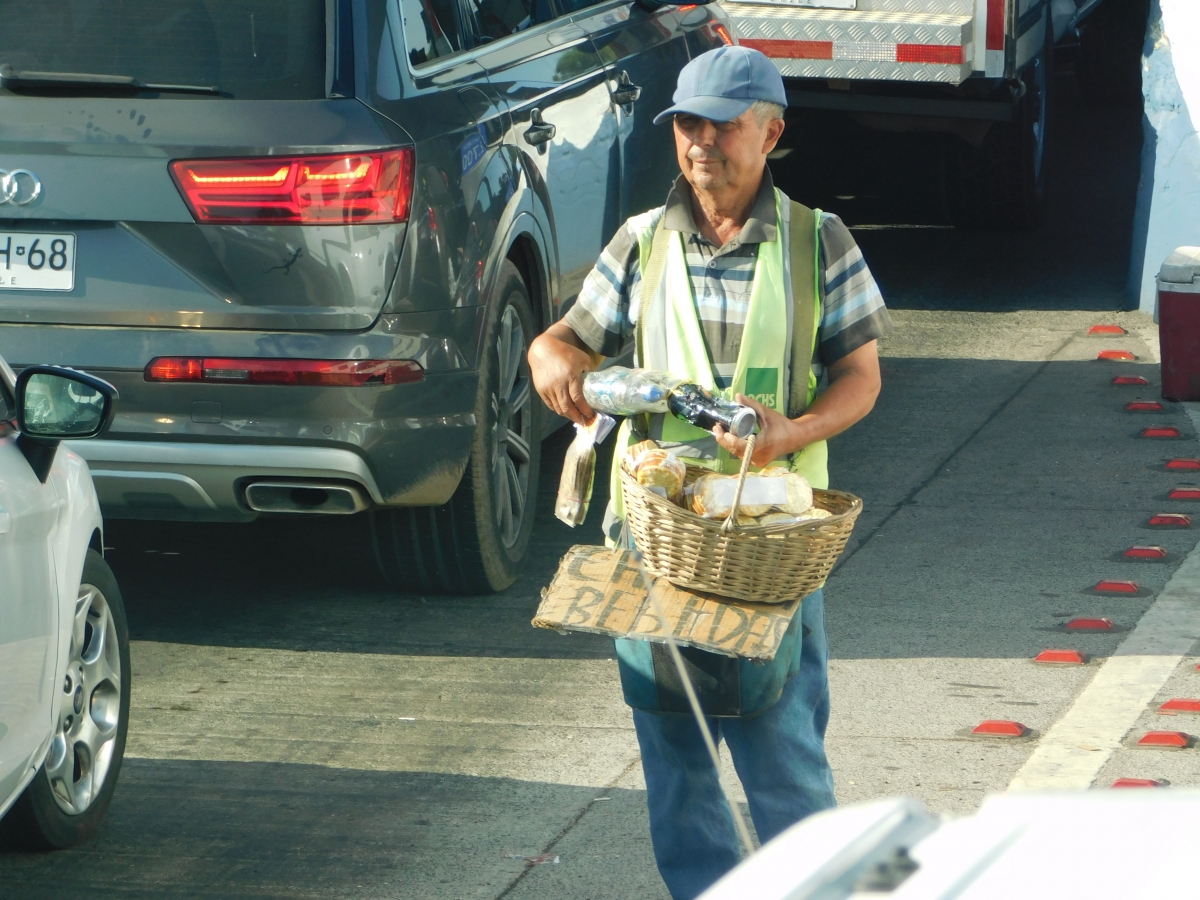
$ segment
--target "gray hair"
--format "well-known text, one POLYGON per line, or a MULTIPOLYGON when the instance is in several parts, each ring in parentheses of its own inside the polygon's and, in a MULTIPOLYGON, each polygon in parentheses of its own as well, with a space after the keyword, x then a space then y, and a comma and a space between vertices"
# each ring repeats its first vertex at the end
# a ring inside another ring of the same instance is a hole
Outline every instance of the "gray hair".
POLYGON ((749 109, 754 115, 757 122, 761 126, 773 119, 782 118, 784 114, 784 106, 765 100, 756 100, 749 109))

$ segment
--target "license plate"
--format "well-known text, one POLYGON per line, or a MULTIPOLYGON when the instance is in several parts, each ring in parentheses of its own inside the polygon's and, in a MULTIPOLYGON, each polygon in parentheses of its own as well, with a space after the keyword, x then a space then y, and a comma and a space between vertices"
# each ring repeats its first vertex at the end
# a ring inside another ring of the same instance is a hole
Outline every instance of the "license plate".
POLYGON ((0 232, 0 289, 11 290, 71 291, 74 285, 76 235, 59 233, 0 232))

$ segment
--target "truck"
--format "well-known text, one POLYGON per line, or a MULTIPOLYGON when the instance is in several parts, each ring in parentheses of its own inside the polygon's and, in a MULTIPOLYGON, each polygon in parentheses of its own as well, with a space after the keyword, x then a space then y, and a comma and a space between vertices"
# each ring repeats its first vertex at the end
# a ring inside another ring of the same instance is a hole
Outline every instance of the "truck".
POLYGON ((1047 176, 1045 163, 1054 107, 1056 46, 1076 47, 1075 71, 1082 92, 1106 103, 1140 102, 1140 60, 1149 0, 753 0, 721 0, 740 44, 758 49, 774 61, 784 77, 790 108, 840 111, 868 130, 940 132, 950 136, 945 167, 947 210, 954 225, 1013 230, 1036 228, 1044 208, 1047 176))

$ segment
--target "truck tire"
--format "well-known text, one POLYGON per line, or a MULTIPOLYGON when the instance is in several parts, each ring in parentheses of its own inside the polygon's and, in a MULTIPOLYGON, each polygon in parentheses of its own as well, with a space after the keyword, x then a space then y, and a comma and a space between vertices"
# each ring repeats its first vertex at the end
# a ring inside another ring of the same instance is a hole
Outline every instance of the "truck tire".
POLYGON ((1076 66, 1076 83, 1081 94, 1092 104, 1113 107, 1139 107, 1143 105, 1141 77, 1141 61, 1151 0, 1105 0, 1083 23, 1079 41, 1079 54, 1076 66))
POLYGON ((1023 93, 1016 105, 1013 121, 993 123, 978 149, 960 138, 951 138, 948 171, 948 206, 953 223, 964 228, 1007 230, 1032 230, 1039 225, 1044 206, 1047 178, 1046 155, 1053 110, 1054 53, 1052 28, 1048 24, 1043 52, 1025 68, 1020 77, 1023 93))
POLYGON ((470 459, 461 484, 449 502, 441 506, 375 510, 371 515, 373 541, 381 574, 392 588, 405 593, 465 594, 499 592, 516 580, 528 548, 534 517, 540 461, 541 401, 532 385, 526 353, 535 329, 529 294, 517 268, 506 260, 499 271, 497 298, 489 310, 485 330, 475 417, 477 424, 470 459))
POLYGON ((111 800, 121 769, 128 727, 131 672, 128 625, 119 587, 109 566, 98 552, 88 549, 79 590, 64 691, 70 689, 70 697, 64 697, 58 725, 45 760, 28 786, 0 824, 0 843, 36 851, 62 849, 86 842, 98 831, 111 800))

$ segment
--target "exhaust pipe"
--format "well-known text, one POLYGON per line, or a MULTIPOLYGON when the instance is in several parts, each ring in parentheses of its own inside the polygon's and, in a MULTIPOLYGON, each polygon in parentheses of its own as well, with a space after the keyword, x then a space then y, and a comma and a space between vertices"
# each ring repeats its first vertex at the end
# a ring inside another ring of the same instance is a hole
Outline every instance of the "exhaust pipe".
POLYGON ((256 482, 247 486, 245 496, 247 505, 254 511, 272 513, 305 513, 347 515, 365 510, 369 505, 362 491, 354 485, 301 482, 256 482))

